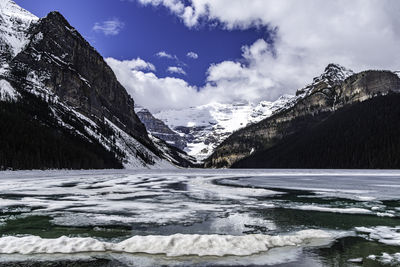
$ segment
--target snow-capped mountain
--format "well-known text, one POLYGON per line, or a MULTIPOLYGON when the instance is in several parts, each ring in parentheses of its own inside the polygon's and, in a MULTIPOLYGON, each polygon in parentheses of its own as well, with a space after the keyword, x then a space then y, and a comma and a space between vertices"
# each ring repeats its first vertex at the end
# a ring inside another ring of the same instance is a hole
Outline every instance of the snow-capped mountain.
MULTIPOLYGON (((155 118, 160 120, 186 141, 186 146, 182 149, 190 155, 195 157, 199 161, 208 157, 219 144, 235 131, 246 126, 260 121, 270 116, 276 111, 288 106, 294 97, 289 95, 284 95, 274 102, 263 101, 257 104, 251 103, 238 103, 230 104, 214 103, 185 109, 167 110, 153 114, 155 118)), ((161 135, 160 138, 166 138, 161 135)))
POLYGON ((321 75, 314 78, 312 83, 303 88, 298 90, 296 93, 297 96, 304 98, 319 90, 322 84, 325 90, 331 90, 335 87, 343 83, 343 81, 355 73, 351 70, 346 68, 340 65, 331 63, 326 67, 324 71, 321 75))
MULTIPOLYGON (((201 106, 183 109, 167 110, 152 114, 155 118, 149 120, 150 116, 143 118, 139 116, 150 132, 173 145, 175 145, 200 161, 204 160, 212 154, 215 148, 234 132, 249 125, 259 122, 269 117, 274 114, 293 107, 299 101, 317 92, 321 92, 321 85, 323 90, 327 94, 349 77, 355 73, 353 71, 337 64, 329 64, 321 75, 314 78, 312 83, 297 91, 296 96, 284 95, 274 102, 262 101, 259 103, 235 103, 231 104, 213 103, 201 106), (155 127, 156 123, 164 122, 169 128, 161 127, 155 127), (183 138, 186 144, 177 138, 176 134, 183 138)), ((147 110, 146 115, 150 114, 147 110)))
POLYGON ((43 147, 36 147, 29 143, 29 139, 18 140, 18 136, 5 135, 2 141, 9 140, 10 151, 0 151, 0 168, 112 168, 122 166, 126 168, 167 168, 175 165, 190 166, 189 157, 162 141, 150 136, 134 111, 134 101, 118 81, 113 72, 104 61, 102 56, 72 27, 59 12, 51 12, 45 18, 39 19, 10 0, 0 0, 0 95, 4 105, 4 118, 8 124, 10 118, 23 121, 22 125, 13 125, 11 131, 19 132, 28 131, 33 132, 42 131, 43 136, 48 136, 48 142, 43 142, 43 147), (54 158, 47 159, 44 148, 52 142, 66 148, 54 154, 54 158), (22 155, 14 153, 12 147, 22 141, 27 143, 23 148, 33 146, 22 155), (24 165, 22 158, 29 158, 29 164, 24 165))

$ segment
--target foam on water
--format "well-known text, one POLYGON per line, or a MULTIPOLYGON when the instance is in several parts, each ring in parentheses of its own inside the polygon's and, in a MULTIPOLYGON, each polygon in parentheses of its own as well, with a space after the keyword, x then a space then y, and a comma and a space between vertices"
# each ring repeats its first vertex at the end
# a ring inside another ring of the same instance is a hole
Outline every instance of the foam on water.
POLYGON ((112 252, 162 254, 173 257, 189 255, 206 256, 221 256, 230 255, 245 256, 267 251, 272 248, 291 246, 302 246, 313 245, 313 241, 323 240, 328 241, 332 239, 333 235, 325 231, 319 230, 304 230, 288 235, 282 235, 274 236, 257 234, 251 235, 236 236, 228 235, 188 235, 178 234, 166 236, 148 235, 150 236, 134 236, 126 240, 119 243, 112 243, 104 242, 91 238, 70 238, 65 236, 55 239, 45 239, 35 236, 16 237, 10 236, 0 238, 0 254, 43 254, 97 252, 112 252))

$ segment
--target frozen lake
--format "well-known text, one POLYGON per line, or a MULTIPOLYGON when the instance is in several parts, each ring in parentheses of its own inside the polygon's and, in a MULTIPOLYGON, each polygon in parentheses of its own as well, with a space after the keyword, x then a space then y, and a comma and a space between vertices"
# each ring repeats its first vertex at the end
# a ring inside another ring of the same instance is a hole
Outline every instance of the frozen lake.
POLYGON ((74 261, 84 266, 227 266, 251 266, 255 265, 290 266, 358 266, 356 262, 362 260, 365 266, 400 266, 400 171, 272 170, 194 170, 146 171, 106 170, 102 171, 28 171, 0 173, 0 267, 15 262, 28 266, 30 262, 63 263, 74 261))

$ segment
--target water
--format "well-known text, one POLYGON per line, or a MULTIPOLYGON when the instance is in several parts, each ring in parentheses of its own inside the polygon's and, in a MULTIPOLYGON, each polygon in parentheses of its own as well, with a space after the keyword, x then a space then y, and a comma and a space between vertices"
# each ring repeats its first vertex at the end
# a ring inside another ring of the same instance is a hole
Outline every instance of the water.
POLYGON ((255 266, 400 266, 400 171, 234 170, 119 171, 108 170, 104 171, 53 171, 1 172, 0 177, 0 266, 39 266, 43 264, 49 266, 255 266))

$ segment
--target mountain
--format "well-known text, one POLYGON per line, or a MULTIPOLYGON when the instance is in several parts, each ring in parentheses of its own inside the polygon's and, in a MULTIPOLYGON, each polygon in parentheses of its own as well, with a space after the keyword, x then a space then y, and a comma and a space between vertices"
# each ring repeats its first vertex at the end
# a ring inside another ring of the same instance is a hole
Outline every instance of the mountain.
POLYGON ((230 104, 216 103, 182 109, 166 110, 159 112, 153 114, 154 119, 149 120, 150 117, 146 111, 147 117, 142 119, 143 115, 139 115, 151 133, 182 149, 190 155, 196 158, 200 162, 209 156, 217 146, 235 131, 246 126, 260 121, 272 115, 272 113, 289 105, 294 96, 285 95, 274 102, 262 101, 259 103, 246 103, 248 102, 230 104), (161 126, 161 123, 168 126, 161 126))
MULTIPOLYGON (((285 108, 279 110, 272 116, 258 123, 242 129, 234 133, 220 145, 210 157, 205 162, 205 166, 210 167, 229 167, 243 159, 269 149, 273 149, 281 140, 285 140, 290 136, 303 133, 307 130, 312 128, 329 118, 338 111, 346 107, 356 103, 365 101, 374 97, 400 91, 400 80, 398 76, 392 72, 388 71, 366 71, 355 74, 351 71, 341 66, 334 64, 329 64, 326 68, 323 74, 315 78, 311 84, 297 91, 296 96, 285 108)), ((247 167, 245 163, 234 166, 247 167)), ((314 143, 307 143, 311 147, 314 143)))
POLYGON ((142 168, 146 167, 165 168, 175 165, 191 166, 185 155, 167 144, 149 135, 146 129, 134 111, 134 101, 118 81, 113 72, 101 56, 68 22, 59 12, 51 12, 45 18, 39 19, 17 6, 12 0, 1 0, 0 18, 2 22, 0 30, 1 58, 0 86, 2 94, 8 95, 2 103, 0 112, 3 123, 10 125, 12 129, 4 129, 0 154, 0 167, 17 169, 36 168, 142 168))
POLYGON ((295 133, 284 138, 271 148, 257 152, 233 164, 232 168, 307 168, 330 169, 400 169, 400 94, 390 94, 385 96, 380 96, 347 106, 338 110, 324 120, 302 131, 295 133))
POLYGON ((186 148, 187 144, 186 140, 182 137, 176 132, 172 130, 162 121, 156 118, 151 114, 149 110, 144 108, 139 107, 134 109, 138 116, 141 121, 146 127, 146 128, 152 135, 157 137, 163 140, 169 144, 181 150, 183 150, 186 148))
POLYGON ((2 0, 0 3, 0 66, 0 73, 4 72, 8 62, 11 58, 15 56, 27 45, 29 41, 28 30, 32 23, 37 22, 38 18, 32 14, 25 10, 20 7, 12 1, 2 0))

